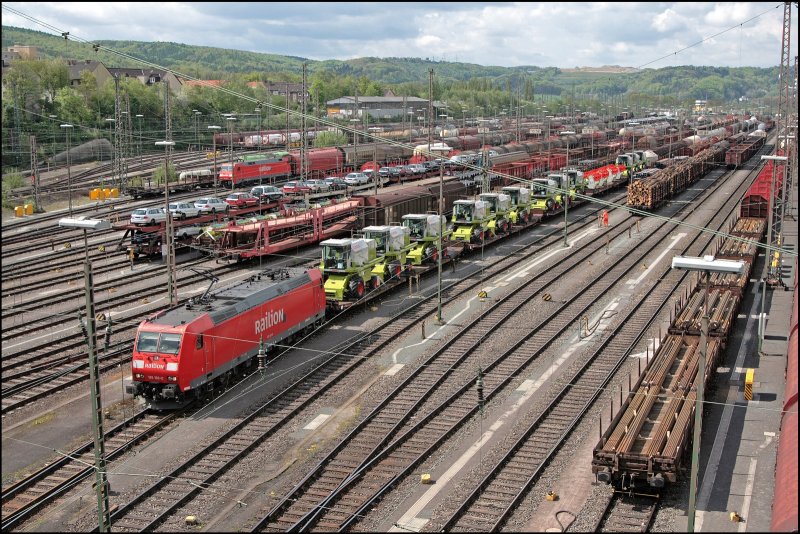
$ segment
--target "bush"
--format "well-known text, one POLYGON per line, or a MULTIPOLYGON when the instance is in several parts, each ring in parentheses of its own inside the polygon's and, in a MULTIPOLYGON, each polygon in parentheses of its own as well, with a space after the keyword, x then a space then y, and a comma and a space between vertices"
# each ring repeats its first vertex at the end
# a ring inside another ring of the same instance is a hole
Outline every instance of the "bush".
POLYGON ((11 190, 28 185, 24 176, 15 170, 9 173, 8 173, 2 177, 2 206, 8 208, 12 208, 16 205, 20 205, 23 201, 17 198, 14 199, 10 198, 11 190))

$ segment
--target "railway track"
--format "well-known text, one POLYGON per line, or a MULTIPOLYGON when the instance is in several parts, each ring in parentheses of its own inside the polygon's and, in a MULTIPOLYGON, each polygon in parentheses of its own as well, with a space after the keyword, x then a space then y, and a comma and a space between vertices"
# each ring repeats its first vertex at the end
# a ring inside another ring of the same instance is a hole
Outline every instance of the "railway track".
MULTIPOLYGON (((6 532, 15 527, 48 504, 63 496, 78 484, 94 474, 94 441, 89 441, 44 467, 4 489, 2 493, 2 530, 6 532)), ((128 418, 105 433, 106 462, 112 460, 163 429, 183 413, 179 411, 163 414, 156 414, 144 409, 128 418)))
MULTIPOLYGON (((381 418, 373 412, 328 457, 257 524, 254 530, 338 530, 350 528, 355 521, 364 517, 395 483, 408 474, 433 451, 478 411, 473 388, 474 376, 468 378, 457 392, 428 412, 419 407, 421 402, 413 399, 424 398, 446 388, 442 382, 429 379, 422 381, 429 389, 414 389, 413 383, 404 383, 394 391, 413 391, 412 397, 402 404, 389 399, 383 403, 394 422, 383 420, 371 426, 368 420, 381 418), (413 426, 397 413, 417 421, 413 426)), ((539 455, 543 460, 557 448, 551 445, 557 437, 565 438, 572 426, 561 430, 566 423, 574 425, 613 374, 614 368, 622 364, 630 351, 684 276, 675 274, 676 283, 658 286, 660 294, 641 299, 639 305, 649 309, 632 310, 625 324, 627 337, 605 342, 614 348, 628 347, 627 351, 608 350, 594 360, 594 367, 584 366, 581 384, 573 383, 564 390, 533 428, 539 433, 536 439, 528 439, 532 429, 509 454, 516 458, 494 468, 490 476, 497 484, 492 493, 487 485, 481 484, 480 504, 475 496, 458 517, 468 517, 466 525, 450 520, 442 530, 490 531, 498 529, 505 515, 492 522, 502 502, 508 502, 513 488, 529 488, 531 480, 524 475, 534 466, 542 466, 535 460, 539 455), (480 510, 469 514, 465 510, 473 505, 480 510)), ((488 366, 483 378, 487 393, 487 401, 553 341, 598 298, 626 276, 670 233, 671 225, 664 224, 650 239, 650 250, 622 260, 610 271, 605 289, 592 288, 582 291, 575 303, 581 309, 564 313, 573 304, 565 305, 550 317, 556 324, 541 324, 488 366), (516 364, 527 355, 529 359, 516 364)), ((489 317, 486 332, 472 323, 468 327, 467 343, 503 323, 498 317, 489 317)), ((528 302, 532 297, 522 289, 515 292, 507 305, 513 312, 520 307, 513 297, 521 296, 528 302)), ((452 369, 457 365, 470 367, 465 360, 448 361, 442 376, 458 373, 452 369)), ((420 373, 429 373, 436 363, 428 360, 421 367, 420 373)), ((474 341, 471 347, 457 347, 456 355, 475 349, 474 341)))
MULTIPOLYGON (((522 285, 504 297, 499 297, 475 319, 464 325, 414 371, 345 437, 317 468, 281 500, 255 527, 255 531, 282 531, 290 529, 323 529, 338 528, 340 517, 355 514, 362 503, 358 497, 394 479, 400 466, 411 468, 407 459, 425 458, 433 444, 439 444, 464 424, 479 408, 476 402, 474 370, 482 366, 487 402, 571 325, 599 295, 591 288, 575 299, 578 310, 562 313, 570 304, 560 305, 540 324, 522 330, 510 328, 519 315, 538 305, 545 290, 557 280, 573 273, 605 247, 604 243, 588 243, 539 274, 528 273, 522 285), (483 344, 496 347, 502 337, 504 344, 513 343, 511 348, 491 354, 482 349, 483 344), (370 472, 362 477, 359 471, 367 464, 370 472), (328 493, 334 497, 320 501, 319 495, 328 493)), ((611 231, 614 237, 628 233, 624 222, 611 231)), ((594 285, 601 295, 605 292, 599 279, 594 285)))
MULTIPOLYGON (((154 529, 206 486, 221 476, 245 455, 301 414, 303 409, 311 404, 335 384, 354 372, 365 362, 389 343, 416 326, 420 320, 433 312, 437 305, 433 295, 418 301, 409 309, 392 318, 377 329, 361 336, 344 346, 335 348, 333 357, 324 362, 267 403, 209 446, 196 454, 186 463, 177 467, 166 477, 121 506, 111 517, 116 530, 133 531, 154 529)), ((467 279, 443 288, 443 298, 451 300, 483 283, 480 279, 467 279)), ((502 273, 518 261, 521 250, 512 257, 506 257, 486 267, 485 273, 502 273)), ((595 225, 596 211, 585 217, 584 225, 595 225)), ((551 243, 559 241, 558 235, 546 239, 551 243)), ((551 234, 557 234, 560 230, 554 229, 551 234)))
MULTIPOLYGON (((30 334, 31 322, 17 327, 10 327, 4 331, 3 342, 6 347, 2 359, 2 413, 7 413, 54 392, 68 387, 88 378, 88 361, 85 351, 85 340, 79 328, 70 333, 66 333, 55 343, 48 336, 35 343, 20 342, 13 346, 9 343, 30 334)), ((103 369, 112 369, 125 362, 130 354, 129 348, 139 322, 162 305, 150 305, 141 311, 133 313, 114 323, 112 339, 118 343, 118 347, 102 354, 100 360, 103 369)), ((159 286, 151 284, 148 290, 131 290, 101 304, 97 309, 109 309, 113 307, 140 301, 143 297, 156 295, 164 291, 159 286)), ((38 322, 38 329, 43 330, 59 327, 64 323, 63 317, 55 316, 47 322, 38 322)), ((220 265, 213 271, 217 277, 238 270, 236 265, 220 265)), ((205 277, 195 273, 180 280, 181 284, 191 284, 203 281, 205 277)))
POLYGON ((615 493, 611 498, 606 509, 593 532, 648 532, 658 508, 659 500, 657 496, 615 493))

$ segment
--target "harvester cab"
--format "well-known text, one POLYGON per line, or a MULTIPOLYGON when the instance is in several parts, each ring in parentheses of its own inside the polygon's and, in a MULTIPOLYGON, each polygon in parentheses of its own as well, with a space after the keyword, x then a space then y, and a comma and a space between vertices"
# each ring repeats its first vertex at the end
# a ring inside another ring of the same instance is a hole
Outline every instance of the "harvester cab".
POLYGON ((357 238, 359 239, 331 239, 325 240, 320 243, 323 249, 321 267, 325 282, 324 286, 326 297, 335 300, 357 299, 362 297, 366 291, 377 286, 380 282, 373 279, 371 272, 374 267, 381 259, 377 256, 375 239, 357 238))
POLYGON ((530 190, 526 188, 513 186, 502 187, 502 192, 510 197, 511 201, 511 208, 509 212, 509 217, 512 224, 526 224, 530 217, 531 201, 530 190))
MULTIPOLYGON (((438 260, 437 245, 440 234, 445 226, 445 219, 435 214, 407 214, 402 217, 402 225, 409 230, 409 236, 413 243, 413 245, 407 255, 407 261, 413 265, 422 265, 423 263, 434 262, 438 260)), ((447 238, 448 232, 441 235, 443 240, 447 238)))
POLYGON ((405 226, 386 225, 382 226, 370 226, 363 228, 364 237, 376 241, 376 255, 383 260, 375 265, 372 271, 372 276, 378 276, 383 284, 390 278, 398 277, 403 273, 403 268, 406 263, 406 257, 413 247, 410 238, 411 229, 405 226))
POLYGON ((574 168, 566 170, 564 174, 568 177, 569 186, 572 198, 574 199, 574 193, 583 193, 586 187, 586 182, 584 178, 584 173, 577 169, 574 168))
POLYGON ((504 193, 483 193, 479 195, 479 199, 487 204, 490 219, 489 226, 490 232, 496 235, 509 232, 511 223, 509 213, 511 209, 511 197, 504 193))
POLYGON ((493 236, 489 226, 491 219, 489 212, 487 202, 480 200, 458 200, 453 203, 453 213, 452 217, 453 229, 453 239, 459 241, 470 243, 480 243, 486 239, 493 236))
POLYGON ((625 169, 622 174, 622 178, 627 178, 629 174, 635 173, 637 162, 637 156, 632 153, 619 154, 614 162, 618 165, 621 165, 625 167, 625 169))

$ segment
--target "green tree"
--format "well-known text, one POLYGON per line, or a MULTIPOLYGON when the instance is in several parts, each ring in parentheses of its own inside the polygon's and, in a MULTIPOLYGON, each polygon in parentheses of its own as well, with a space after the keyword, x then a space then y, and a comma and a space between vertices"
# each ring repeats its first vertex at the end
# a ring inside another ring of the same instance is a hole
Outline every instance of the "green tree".
POLYGON ((317 148, 346 145, 348 142, 347 136, 343 132, 337 131, 324 131, 318 133, 315 137, 313 146, 317 148))
POLYGON ((56 92, 54 99, 54 104, 58 115, 62 119, 77 125, 83 125, 88 124, 93 121, 94 117, 92 112, 83 96, 74 89, 70 87, 63 87, 56 92))

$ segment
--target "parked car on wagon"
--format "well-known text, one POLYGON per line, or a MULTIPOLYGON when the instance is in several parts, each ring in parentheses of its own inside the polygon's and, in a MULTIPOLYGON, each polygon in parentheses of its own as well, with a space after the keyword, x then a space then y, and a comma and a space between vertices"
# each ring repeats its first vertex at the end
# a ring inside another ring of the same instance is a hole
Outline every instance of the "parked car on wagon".
POLYGON ((364 185, 369 183, 369 178, 364 173, 360 172, 354 172, 347 174, 344 178, 344 180, 348 185, 353 186, 364 185))
POLYGON ((347 182, 345 182, 343 178, 339 177, 328 177, 323 180, 329 184, 331 190, 346 190, 348 186, 347 182))
POLYGON ((255 206, 260 203, 260 199, 257 197, 247 192, 235 192, 228 195, 225 200, 226 203, 235 208, 242 208, 255 206))
POLYGON ((311 193, 312 189, 306 182, 300 181, 292 181, 286 182, 282 188, 283 194, 298 194, 311 193))
POLYGON ((193 204, 188 202, 177 202, 168 204, 169 210, 173 217, 177 219, 185 219, 189 217, 196 217, 200 214, 200 210, 193 204))
POLYGON ((140 225, 155 225, 166 221, 167 216, 165 210, 162 208, 140 208, 133 211, 131 215, 130 222, 131 224, 140 225))
POLYGON ((311 189, 313 193, 317 193, 328 192, 330 189, 330 185, 325 181, 321 179, 312 179, 305 182, 311 189))
POLYGON ((268 185, 260 185, 252 188, 250 192, 252 195, 258 197, 262 203, 267 203, 277 201, 284 197, 283 191, 279 187, 268 185))
POLYGON ((196 200, 194 204, 202 213, 213 213, 222 212, 226 213, 230 210, 230 205, 220 198, 214 197, 207 197, 196 200))

